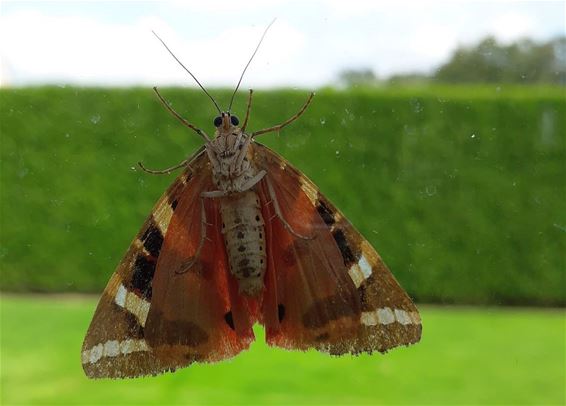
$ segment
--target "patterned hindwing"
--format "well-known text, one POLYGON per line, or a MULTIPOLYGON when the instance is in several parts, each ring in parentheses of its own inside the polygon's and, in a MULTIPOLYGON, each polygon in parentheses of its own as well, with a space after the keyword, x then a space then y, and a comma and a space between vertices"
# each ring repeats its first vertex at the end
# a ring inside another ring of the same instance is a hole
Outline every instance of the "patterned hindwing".
MULTIPOLYGON (((332 203, 322 195, 312 181, 281 157, 261 144, 254 144, 255 159, 258 166, 266 170, 283 216, 292 228, 305 235, 315 235, 313 240, 301 240, 290 234, 277 219, 271 221, 269 238, 271 245, 271 255, 274 260, 267 277, 268 289, 265 300, 268 308, 272 296, 290 302, 286 307, 284 303, 271 303, 271 310, 265 310, 268 343, 287 348, 314 348, 334 354, 385 351, 396 346, 413 344, 420 340, 422 327, 418 310, 407 294, 400 286, 379 255, 366 239, 358 232, 332 203), (281 311, 303 302, 302 314, 291 315, 289 311, 281 318, 281 311), (296 286, 301 282, 308 287, 296 286)), ((263 187, 264 200, 268 203, 272 200, 263 187)), ((266 213, 267 218, 275 219, 275 214, 266 213)))
POLYGON ((112 276, 101 297, 83 344, 81 357, 83 368, 87 376, 92 378, 111 377, 129 377, 159 373, 170 368, 154 355, 145 338, 145 325, 153 295, 152 284, 157 262, 166 233, 179 201, 191 188, 192 183, 209 162, 202 147, 190 161, 189 166, 174 182, 157 203, 112 276))

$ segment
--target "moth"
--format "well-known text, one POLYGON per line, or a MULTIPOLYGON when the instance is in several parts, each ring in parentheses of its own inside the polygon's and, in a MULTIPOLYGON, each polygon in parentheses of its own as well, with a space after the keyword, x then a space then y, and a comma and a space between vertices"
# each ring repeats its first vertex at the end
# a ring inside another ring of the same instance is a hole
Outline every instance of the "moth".
POLYGON ((106 286, 84 340, 81 356, 83 369, 89 378, 121 378, 154 375, 188 366, 194 362, 215 362, 233 357, 250 346, 255 337, 252 328, 256 322, 264 326, 268 345, 291 350, 314 349, 334 355, 384 352, 394 347, 419 342, 421 334, 421 321, 418 310, 371 245, 309 179, 286 160, 255 140, 258 136, 284 128, 304 113, 315 94, 310 95, 298 113, 279 125, 252 132, 247 131, 253 93, 250 89, 245 118, 241 126, 237 117, 231 113, 231 106, 244 74, 266 33, 267 28, 239 80, 227 111, 222 111, 214 99, 158 36, 160 41, 212 100, 219 114, 213 121, 216 130, 213 138, 183 118, 154 90, 165 107, 183 124, 197 133, 205 143, 193 156, 174 167, 160 171, 150 170, 139 164, 147 172, 160 174, 183 168, 182 172, 158 201, 106 286))

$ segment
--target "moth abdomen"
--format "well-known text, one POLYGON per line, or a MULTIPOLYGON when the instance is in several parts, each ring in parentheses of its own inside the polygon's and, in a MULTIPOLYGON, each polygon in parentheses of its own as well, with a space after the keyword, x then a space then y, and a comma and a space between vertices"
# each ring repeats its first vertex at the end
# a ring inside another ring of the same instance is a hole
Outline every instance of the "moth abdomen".
POLYGON ((240 291, 249 296, 255 296, 263 290, 263 278, 266 268, 265 239, 264 222, 257 194, 252 189, 221 199, 220 208, 223 226, 222 230, 226 248, 231 274, 237 278, 240 291))

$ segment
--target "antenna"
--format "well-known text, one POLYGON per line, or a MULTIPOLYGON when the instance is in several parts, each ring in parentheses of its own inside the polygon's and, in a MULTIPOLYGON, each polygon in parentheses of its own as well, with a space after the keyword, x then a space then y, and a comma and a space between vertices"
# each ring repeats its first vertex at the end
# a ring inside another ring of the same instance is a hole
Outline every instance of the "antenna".
POLYGON ((228 112, 230 113, 233 102, 238 89, 242 81, 244 75, 248 67, 252 61, 258 50, 263 40, 269 29, 273 24, 276 20, 276 18, 274 18, 265 30, 260 40, 251 57, 245 67, 240 77, 236 87, 230 101, 228 112))
POLYGON ((188 68, 186 68, 183 64, 174 54, 160 37, 152 30, 152 32, 163 45, 167 50, 179 64, 183 67, 185 71, 189 73, 190 75, 196 82, 209 98, 211 99, 219 113, 220 114, 222 113, 217 103, 214 99, 207 91, 194 75, 190 72, 188 68))

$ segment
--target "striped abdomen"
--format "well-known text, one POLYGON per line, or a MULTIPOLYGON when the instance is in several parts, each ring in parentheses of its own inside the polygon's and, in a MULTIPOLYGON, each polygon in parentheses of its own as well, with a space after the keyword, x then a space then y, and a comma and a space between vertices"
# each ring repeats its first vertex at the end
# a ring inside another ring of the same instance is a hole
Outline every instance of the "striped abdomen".
POLYGON ((252 189, 222 199, 220 204, 221 216, 223 224, 222 230, 227 250, 229 264, 231 273, 237 278, 240 292, 252 296, 256 295, 263 290, 263 278, 266 268, 265 237, 264 224, 258 195, 252 189))

